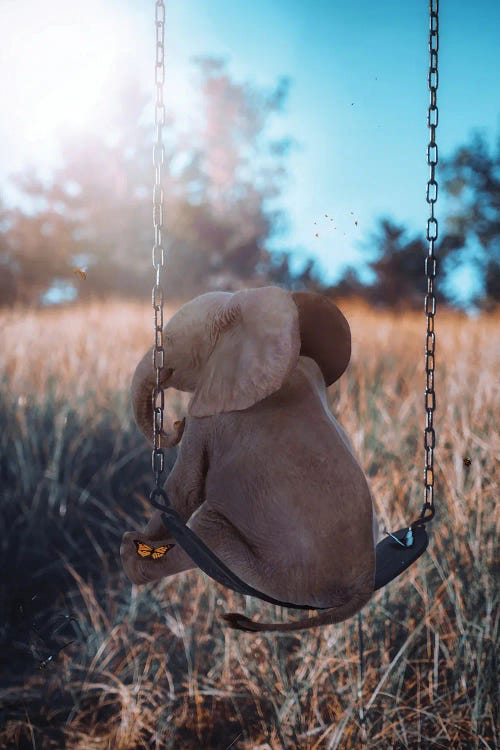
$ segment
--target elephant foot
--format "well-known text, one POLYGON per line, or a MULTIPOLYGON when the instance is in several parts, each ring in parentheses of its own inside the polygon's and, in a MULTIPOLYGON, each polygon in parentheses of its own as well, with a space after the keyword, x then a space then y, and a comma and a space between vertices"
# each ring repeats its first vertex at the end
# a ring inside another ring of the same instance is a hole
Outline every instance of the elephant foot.
POLYGON ((131 582, 139 585, 151 582, 169 574, 168 553, 176 546, 174 539, 165 539, 158 541, 154 541, 142 533, 136 532, 126 532, 123 537, 120 549, 120 553, 124 570, 131 582))

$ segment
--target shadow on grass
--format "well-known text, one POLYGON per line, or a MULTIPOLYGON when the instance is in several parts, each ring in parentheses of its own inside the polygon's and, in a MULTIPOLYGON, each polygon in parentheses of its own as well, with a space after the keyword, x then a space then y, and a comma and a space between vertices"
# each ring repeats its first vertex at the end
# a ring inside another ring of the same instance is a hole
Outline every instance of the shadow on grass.
MULTIPOLYGON (((244 733, 234 717, 235 711, 246 725, 259 723, 259 708, 248 694, 239 697, 193 696, 187 685, 193 682, 198 660, 223 662, 223 653, 215 653, 213 638, 200 637, 198 619, 203 612, 206 628, 212 627, 218 587, 207 589, 196 572, 188 572, 165 594, 164 585, 133 588, 122 571, 119 548, 123 531, 143 524, 150 508, 146 498, 151 486, 150 451, 132 421, 124 395, 89 395, 85 401, 58 401, 49 390, 43 400, 10 396, 6 382, 0 390, 0 475, 2 491, 0 527, 0 563, 3 572, 0 587, 0 748, 56 748, 85 746, 93 729, 107 736, 110 747, 144 747, 159 741, 162 747, 199 747, 202 735, 204 747, 225 747, 244 733), (58 657, 60 647, 70 642, 65 659, 58 657), (186 713, 197 718, 186 725, 186 713), (208 705, 217 706, 216 718, 208 705)), ((166 454, 165 477, 175 461, 176 448, 166 454)))
MULTIPOLYGON (((75 576, 91 584, 99 600, 106 596, 106 591, 121 574, 119 549, 122 532, 142 523, 141 509, 148 506, 146 499, 151 484, 150 451, 133 423, 122 396, 111 394, 105 398, 92 394, 79 403, 58 402, 49 390, 43 402, 10 396, 7 383, 0 390, 0 473, 1 495, 0 536, 0 564, 2 572, 0 589, 0 671, 2 684, 18 678, 38 660, 37 651, 43 651, 43 641, 48 639, 47 650, 55 650, 73 634, 68 608, 77 588, 75 576), (66 621, 52 644, 49 624, 61 626, 65 617, 66 621), (32 646, 33 638, 40 642, 32 646)), ((175 460, 175 450, 166 454, 166 476, 175 460)))

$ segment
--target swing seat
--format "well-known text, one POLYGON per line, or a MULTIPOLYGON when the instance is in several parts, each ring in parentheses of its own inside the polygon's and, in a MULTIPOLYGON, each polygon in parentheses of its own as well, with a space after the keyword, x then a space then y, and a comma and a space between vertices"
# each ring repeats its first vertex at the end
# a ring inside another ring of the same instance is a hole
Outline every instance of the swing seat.
MULTIPOLYGON (((427 547, 429 539, 424 526, 418 526, 413 529, 413 543, 407 547, 400 544, 389 536, 379 542, 376 547, 376 568, 374 590, 380 589, 402 573, 423 554, 427 547)), ((404 542, 408 526, 393 532, 393 536, 404 542)))

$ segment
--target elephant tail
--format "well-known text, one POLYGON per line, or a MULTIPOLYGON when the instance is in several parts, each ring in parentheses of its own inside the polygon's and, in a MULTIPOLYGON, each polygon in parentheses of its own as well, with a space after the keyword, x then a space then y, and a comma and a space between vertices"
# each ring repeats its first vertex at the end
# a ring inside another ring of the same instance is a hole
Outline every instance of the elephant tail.
POLYGON ((349 600, 343 603, 325 610, 321 613, 309 618, 294 622, 286 623, 266 623, 256 622, 241 614, 237 613, 227 613, 222 616, 231 629, 239 630, 249 632, 260 632, 264 631, 287 632, 311 628, 312 627, 338 623, 343 621, 351 617, 364 606, 370 599, 373 593, 373 588, 367 593, 358 593, 349 598, 349 600))

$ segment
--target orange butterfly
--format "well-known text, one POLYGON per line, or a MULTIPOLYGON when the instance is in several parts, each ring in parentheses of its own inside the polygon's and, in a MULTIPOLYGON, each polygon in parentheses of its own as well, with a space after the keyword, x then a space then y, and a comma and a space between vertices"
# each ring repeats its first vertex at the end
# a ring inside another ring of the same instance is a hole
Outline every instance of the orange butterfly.
POLYGON ((134 539, 134 543, 136 546, 137 554, 143 558, 151 558, 155 560, 163 558, 166 553, 174 546, 173 544, 157 547, 153 547, 143 542, 134 539))

